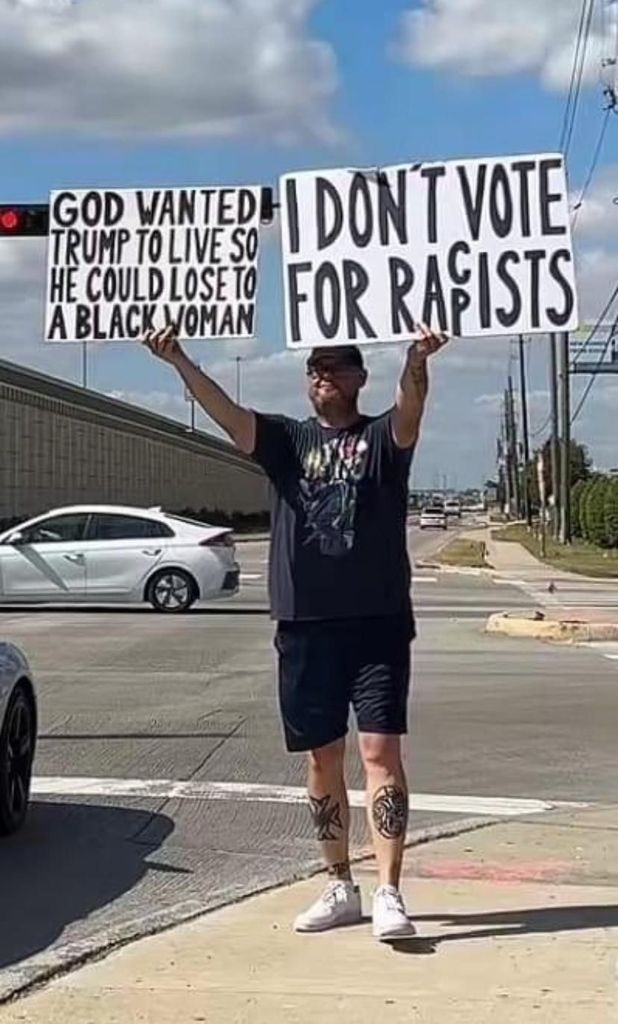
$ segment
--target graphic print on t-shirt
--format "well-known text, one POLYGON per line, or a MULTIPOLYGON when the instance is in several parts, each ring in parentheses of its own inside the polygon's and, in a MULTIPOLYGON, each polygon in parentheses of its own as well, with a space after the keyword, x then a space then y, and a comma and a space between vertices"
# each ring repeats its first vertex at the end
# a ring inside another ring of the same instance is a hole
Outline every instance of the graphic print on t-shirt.
POLYGON ((365 471, 368 443, 361 435, 346 435, 323 443, 320 447, 311 449, 303 461, 303 476, 300 482, 301 505, 305 513, 306 545, 317 543, 321 554, 332 557, 341 557, 350 551, 354 544, 357 486, 365 471))

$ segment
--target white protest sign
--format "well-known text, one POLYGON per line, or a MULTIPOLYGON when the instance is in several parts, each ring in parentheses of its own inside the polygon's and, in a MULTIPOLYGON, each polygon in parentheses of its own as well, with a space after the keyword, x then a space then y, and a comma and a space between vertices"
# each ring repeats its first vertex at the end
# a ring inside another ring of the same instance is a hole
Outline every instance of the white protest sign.
POLYGON ((137 339, 146 331, 176 323, 181 338, 198 339, 253 337, 255 328, 261 188, 217 188, 57 191, 50 195, 50 223, 46 326, 45 336, 48 341, 109 341, 137 339))
POLYGON ((288 348, 407 339, 418 320, 457 336, 486 336, 573 330, 579 325, 566 179, 562 155, 545 155, 398 166, 376 171, 334 170, 288 174, 281 179, 282 231, 287 338, 288 348))

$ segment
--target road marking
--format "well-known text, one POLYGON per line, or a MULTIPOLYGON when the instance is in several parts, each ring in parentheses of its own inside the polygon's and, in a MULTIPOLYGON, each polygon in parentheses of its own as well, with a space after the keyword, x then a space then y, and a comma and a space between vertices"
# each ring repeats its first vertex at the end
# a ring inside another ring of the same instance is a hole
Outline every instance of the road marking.
POLYGON ((438 583, 438 577, 434 576, 424 576, 414 573, 412 579, 413 585, 416 581, 416 583, 431 583, 433 584, 438 583))
POLYGON ((495 585, 502 586, 514 586, 518 587, 527 585, 526 581, 521 580, 517 579, 501 578, 492 578, 495 585))
MULTIPOLYGON (((307 802, 305 787, 281 786, 267 784, 230 782, 154 780, 111 778, 37 776, 32 781, 32 795, 51 797, 109 797, 253 802, 262 803, 299 804, 307 802)), ((554 808, 585 807, 588 804, 559 802, 530 799, 423 794, 411 794, 412 810, 445 813, 486 815, 492 817, 511 817, 548 812, 554 808)), ((348 795, 351 807, 360 808, 365 807, 365 792, 353 789, 348 795)))
POLYGON ((263 578, 263 574, 257 573, 241 573, 239 577, 240 581, 243 582, 250 581, 259 580, 263 578))

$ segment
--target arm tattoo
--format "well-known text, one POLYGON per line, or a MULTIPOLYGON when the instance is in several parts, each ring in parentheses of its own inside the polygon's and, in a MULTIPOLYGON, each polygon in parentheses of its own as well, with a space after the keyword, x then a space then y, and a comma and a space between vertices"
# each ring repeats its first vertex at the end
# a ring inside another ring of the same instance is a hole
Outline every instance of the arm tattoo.
POLYGON ((331 801, 330 794, 318 799, 309 795, 310 807, 314 825, 317 831, 318 841, 337 841, 340 837, 340 833, 343 828, 341 817, 340 803, 331 801))
POLYGON ((379 835, 386 839, 399 839, 405 835, 408 816, 408 798, 403 789, 394 785, 386 785, 377 790, 374 796, 372 804, 372 816, 374 825, 379 835))

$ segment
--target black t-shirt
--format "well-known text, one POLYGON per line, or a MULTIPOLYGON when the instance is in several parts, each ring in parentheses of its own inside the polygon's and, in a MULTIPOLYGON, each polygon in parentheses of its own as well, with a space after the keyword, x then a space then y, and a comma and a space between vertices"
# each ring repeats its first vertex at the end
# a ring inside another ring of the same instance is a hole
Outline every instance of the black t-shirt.
POLYGON ((410 595, 410 568, 406 544, 408 481, 412 449, 402 450, 394 443, 390 413, 376 418, 361 417, 356 425, 343 429, 322 427, 315 418, 301 422, 286 417, 257 414, 256 446, 253 457, 270 479, 272 490, 271 552, 269 576, 272 617, 281 621, 351 618, 392 615, 411 616, 410 595))

